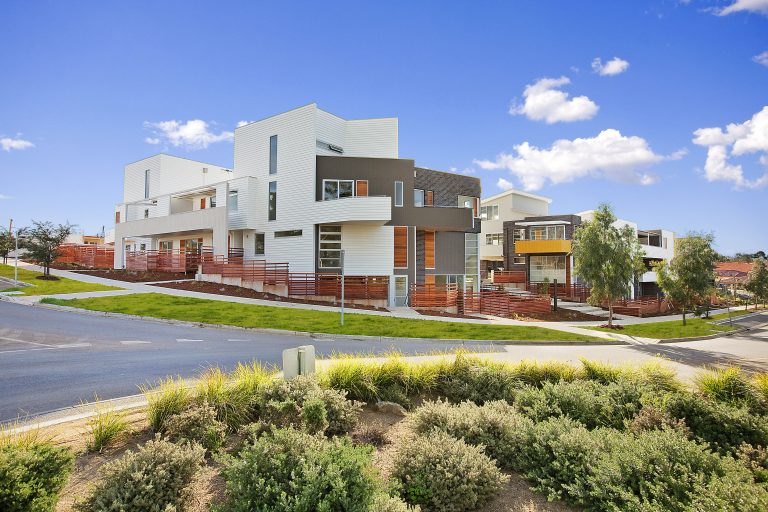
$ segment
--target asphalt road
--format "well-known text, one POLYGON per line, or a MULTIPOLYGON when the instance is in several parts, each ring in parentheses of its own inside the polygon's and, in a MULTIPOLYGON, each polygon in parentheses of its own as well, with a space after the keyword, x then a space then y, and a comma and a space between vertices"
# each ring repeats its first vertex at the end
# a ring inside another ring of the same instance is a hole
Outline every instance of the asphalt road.
MULTIPOLYGON (((153 382, 170 375, 192 378, 208 367, 218 366, 226 370, 234 368, 238 362, 248 362, 255 359, 267 363, 280 364, 284 349, 307 344, 314 345, 319 356, 337 353, 359 353, 380 354, 394 349, 408 355, 458 348, 460 343, 440 342, 379 342, 375 341, 325 338, 313 339, 303 336, 262 334, 232 329, 181 326, 149 321, 96 316, 21 305, 0 301, 0 422, 42 414, 93 400, 95 393, 102 400, 138 394, 138 385, 153 382)), ((493 348, 487 344, 470 342, 465 345, 470 349, 487 351, 493 348)))

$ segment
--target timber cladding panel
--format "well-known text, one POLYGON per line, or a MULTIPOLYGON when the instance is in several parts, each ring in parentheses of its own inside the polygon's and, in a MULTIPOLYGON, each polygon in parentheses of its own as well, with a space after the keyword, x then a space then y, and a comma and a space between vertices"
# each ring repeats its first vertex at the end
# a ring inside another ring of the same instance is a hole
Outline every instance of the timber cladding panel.
POLYGON ((425 264, 425 269, 435 269, 435 231, 424 231, 424 242, 425 264))
POLYGON ((408 268, 408 228, 405 226, 394 226, 394 268, 408 268))

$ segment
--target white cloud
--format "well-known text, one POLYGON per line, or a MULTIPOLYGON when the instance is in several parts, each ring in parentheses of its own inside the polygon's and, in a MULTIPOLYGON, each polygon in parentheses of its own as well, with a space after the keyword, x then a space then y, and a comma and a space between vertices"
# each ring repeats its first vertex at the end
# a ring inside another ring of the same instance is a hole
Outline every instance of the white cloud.
POLYGON ((757 55, 752 58, 753 61, 764 66, 768 67, 768 50, 757 55))
POLYGON ((496 185, 501 189, 505 191, 510 190, 514 188, 514 185, 509 181, 503 178, 499 178, 496 185))
POLYGON ((603 64, 600 58, 595 58, 592 63, 592 70, 602 76, 612 76, 620 74, 626 71, 629 67, 629 62, 615 56, 614 58, 604 63, 603 64))
POLYGON ((716 11, 717 15, 724 16, 734 13, 747 11, 748 12, 753 12, 768 15, 768 0, 737 0, 733 3, 726 7, 716 11))
POLYGON ((741 156, 749 154, 760 153, 760 163, 768 167, 768 106, 764 106, 762 110, 753 115, 751 119, 739 124, 734 123, 728 124, 724 130, 718 127, 697 129, 694 133, 693 143, 708 148, 704 170, 706 179, 711 182, 716 181, 725 181, 732 182, 737 189, 748 188, 758 188, 768 185, 768 171, 753 181, 745 177, 742 166, 731 164, 729 160, 731 156, 741 156))
MULTIPOLYGON (((669 158, 653 152, 645 139, 635 136, 624 136, 616 129, 606 129, 593 138, 562 139, 555 141, 550 148, 542 149, 525 142, 514 147, 514 154, 502 153, 494 160, 475 160, 475 164, 485 170, 500 169, 507 170, 520 180, 525 190, 537 190, 543 187, 548 181, 554 184, 569 182, 585 176, 603 176, 619 181, 647 185, 657 182, 658 178, 653 174, 639 171, 639 169, 669 158)), ((512 185, 506 180, 501 180, 496 184, 501 187, 512 185)), ((682 157, 677 151, 673 156, 677 158, 682 157)))
POLYGON ((34 145, 32 142, 19 138, 15 138, 5 137, 0 139, 0 146, 4 151, 9 152, 12 150, 22 150, 34 147, 34 145))
POLYGON ((5 200, 12 199, 12 197, 7 195, 3 194, 0 193, 0 200, 5 200))
POLYGON ((563 76, 559 78, 543 78, 527 86, 524 91, 524 103, 520 105, 514 105, 510 108, 509 113, 515 115, 521 114, 533 120, 543 120, 550 124, 558 122, 567 122, 590 119, 595 116, 599 108, 597 104, 586 96, 577 96, 569 99, 569 94, 558 89, 570 83, 570 78, 563 76))
POLYGON ((471 175, 475 174, 476 170, 472 168, 468 168, 460 169, 456 167, 451 167, 448 172, 455 173, 466 175, 471 175))
POLYGON ((238 128, 252 123, 255 121, 253 121, 242 120, 238 122, 237 125, 238 128))
POLYGON ((144 128, 152 130, 154 137, 149 137, 145 138, 145 142, 152 144, 157 144, 162 141, 164 141, 176 147, 183 147, 189 149, 205 149, 211 144, 216 142, 232 140, 234 135, 233 132, 226 131, 216 134, 210 131, 208 123, 202 120, 197 119, 195 120, 190 120, 185 123, 176 120, 164 121, 154 123, 150 122, 144 122, 144 128))

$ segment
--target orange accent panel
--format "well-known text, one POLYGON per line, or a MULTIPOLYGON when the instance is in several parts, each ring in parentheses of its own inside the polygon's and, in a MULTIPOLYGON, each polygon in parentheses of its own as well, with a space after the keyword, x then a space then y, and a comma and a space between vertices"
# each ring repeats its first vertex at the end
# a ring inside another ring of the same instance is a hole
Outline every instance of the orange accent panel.
POLYGON ((435 269, 435 231, 425 231, 424 234, 425 258, 425 268, 430 269, 435 269))
POLYGON ((394 268, 408 268, 408 228, 404 226, 394 226, 394 268))
POLYGON ((357 192, 356 193, 357 196, 368 196, 368 181, 366 180, 358 180, 356 183, 357 192))

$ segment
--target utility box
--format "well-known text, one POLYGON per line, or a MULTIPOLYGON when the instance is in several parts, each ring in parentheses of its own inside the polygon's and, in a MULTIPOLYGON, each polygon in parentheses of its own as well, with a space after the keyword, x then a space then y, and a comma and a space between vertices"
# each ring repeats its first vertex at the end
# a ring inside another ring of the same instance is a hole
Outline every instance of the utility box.
POLYGON ((315 349, 313 345, 308 345, 284 350, 282 354, 283 370, 284 379, 290 379, 299 375, 310 375, 315 373, 315 349))

